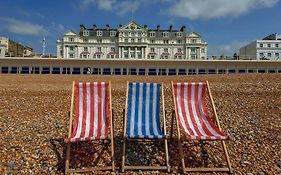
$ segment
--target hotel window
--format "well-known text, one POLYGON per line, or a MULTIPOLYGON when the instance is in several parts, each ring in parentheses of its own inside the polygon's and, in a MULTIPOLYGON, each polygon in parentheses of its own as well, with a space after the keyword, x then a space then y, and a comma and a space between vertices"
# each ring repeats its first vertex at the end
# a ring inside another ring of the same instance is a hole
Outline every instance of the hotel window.
POLYGON ((126 37, 125 40, 126 44, 128 41, 128 39, 126 37))
POLYGON ((115 52, 115 48, 113 47, 111 47, 111 52, 115 52))
POLYGON ((164 52, 168 53, 168 48, 164 48, 164 52))
POLYGON ((70 51, 73 51, 74 49, 73 45, 72 47, 71 45, 69 48, 70 51))
POLYGON ((164 44, 169 44, 169 40, 164 40, 164 42, 163 40, 164 44))
POLYGON ((128 58, 128 53, 124 53, 124 58, 128 58))
POLYGON ((279 44, 275 44, 275 47, 279 47, 279 44))
POLYGON ((261 42, 260 47, 263 47, 263 44, 261 42))
POLYGON ((150 52, 154 53, 155 52, 155 48, 150 48, 150 52))
POLYGON ((102 36, 103 32, 101 31, 97 31, 97 36, 102 36))
POLYGON ((192 43, 196 43, 196 39, 192 39, 191 42, 192 43))
POLYGON ((267 53, 267 56, 270 57, 271 57, 271 53, 267 53))
POLYGON ((138 41, 139 43, 142 42, 140 37, 139 39, 138 37, 138 41))
POLYGON ((164 37, 169 37, 169 32, 163 32, 162 35, 164 37))
POLYGON ((88 51, 88 47, 84 47, 84 51, 88 51))
POLYGON ((151 32, 149 33, 150 37, 155 37, 156 35, 156 33, 155 32, 151 32))
POLYGON ((83 36, 89 36, 89 31, 88 30, 84 30, 83 32, 83 36))
POLYGON ((275 57, 279 58, 279 53, 275 53, 275 57))
MULTIPOLYGON (((70 43, 71 42, 74 42, 74 38, 69 38, 70 43)), ((0 42, 1 44, 1 40, 0 42)))
POLYGON ((74 58, 74 54, 69 54, 69 58, 74 58))
POLYGON ((178 37, 182 37, 182 32, 177 32, 176 35, 178 37))
POLYGON ((201 48, 201 53, 205 53, 205 48, 201 48))
POLYGON ((84 39, 83 41, 84 43, 88 43, 88 39, 84 39))
POLYGON ((264 57, 264 53, 260 53, 260 58, 264 57))
POLYGON ((192 53, 194 53, 196 50, 196 48, 190 48, 192 53))
POLYGON ((112 37, 116 36, 116 31, 110 31, 110 36, 112 37))
POLYGON ((97 43, 102 43, 102 39, 97 39, 97 43))
POLYGON ((142 48, 141 47, 137 47, 137 50, 140 51, 141 51, 142 48))
POLYGON ((177 52, 182 52, 182 48, 177 48, 177 52))
POLYGON ((136 41, 132 38, 131 41, 133 43, 136 41))
POLYGON ((97 47, 97 52, 101 52, 101 47, 97 47))
POLYGON ((268 47, 271 47, 271 44, 267 44, 268 47))
POLYGON ((177 41, 178 44, 182 44, 184 42, 181 40, 177 40, 177 41))

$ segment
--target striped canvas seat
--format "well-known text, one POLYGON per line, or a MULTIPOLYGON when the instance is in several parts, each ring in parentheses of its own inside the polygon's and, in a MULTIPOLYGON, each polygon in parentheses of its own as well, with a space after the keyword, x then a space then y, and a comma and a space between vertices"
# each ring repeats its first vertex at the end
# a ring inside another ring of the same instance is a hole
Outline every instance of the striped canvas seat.
POLYGON ((175 99, 176 110, 180 126, 183 130, 187 138, 194 140, 224 140, 229 138, 217 128, 210 118, 208 112, 206 105, 205 96, 206 89, 207 85, 204 83, 174 83, 173 86, 173 91, 175 99))
POLYGON ((108 82, 84 82, 82 83, 75 83, 76 109, 76 116, 74 122, 74 126, 73 131, 70 138, 67 139, 68 142, 73 142, 89 140, 100 139, 108 139, 109 108, 108 91, 107 92, 108 86, 108 82))
POLYGON ((129 138, 147 138, 151 139, 156 138, 163 138, 164 135, 161 129, 160 122, 160 83, 133 83, 129 83, 128 98, 128 114, 127 129, 126 133, 129 138))

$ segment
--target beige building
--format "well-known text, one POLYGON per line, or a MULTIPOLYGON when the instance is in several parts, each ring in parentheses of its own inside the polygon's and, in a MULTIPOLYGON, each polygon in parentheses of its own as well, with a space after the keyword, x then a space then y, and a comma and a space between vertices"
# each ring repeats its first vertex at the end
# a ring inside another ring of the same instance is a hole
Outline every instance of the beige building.
POLYGON ((58 58, 72 58, 95 59, 156 59, 181 60, 185 59, 190 60, 201 60, 207 59, 207 42, 203 41, 201 35, 195 32, 187 33, 184 26, 177 30, 170 26, 169 29, 162 30, 159 25, 154 29, 148 29, 147 25, 142 26, 133 21, 123 26, 121 25, 116 29, 112 28, 108 25, 104 28, 100 29, 95 25, 91 28, 87 29, 84 25, 80 25, 80 29, 79 33, 72 31, 65 32, 63 38, 57 41, 57 54, 58 58))
POLYGON ((17 57, 30 56, 32 54, 33 48, 26 46, 25 46, 14 41, 6 37, 0 36, 0 57, 17 57))

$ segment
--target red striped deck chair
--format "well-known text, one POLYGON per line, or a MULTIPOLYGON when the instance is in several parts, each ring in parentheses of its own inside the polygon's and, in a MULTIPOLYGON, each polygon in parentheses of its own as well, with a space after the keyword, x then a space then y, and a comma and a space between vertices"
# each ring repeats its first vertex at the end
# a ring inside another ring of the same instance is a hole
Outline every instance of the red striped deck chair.
POLYGON ((161 89, 160 87, 160 83, 154 83, 128 82, 127 84, 126 107, 125 106, 124 119, 123 151, 122 160, 122 173, 125 169, 138 170, 167 170, 169 173, 170 169, 168 151, 168 146, 166 132, 166 127, 165 114, 163 84, 161 89), (139 142, 151 140, 160 141, 164 142, 163 146, 164 146, 166 158, 166 165, 160 166, 143 166, 145 165, 137 166, 133 166, 125 165, 125 156, 126 142, 130 140, 134 140, 139 142), (163 123, 163 130, 161 126, 160 103, 161 99, 160 98, 162 94, 162 107, 163 111, 162 115, 163 123))
POLYGON ((91 171, 100 170, 110 170, 114 171, 114 151, 113 132, 112 115, 111 92, 111 82, 73 82, 72 96, 71 103, 70 115, 69 130, 69 135, 67 140, 66 138, 67 146, 65 172, 66 174, 75 173, 91 171), (111 156, 112 162, 111 166, 100 167, 100 166, 93 167, 82 169, 76 169, 74 170, 69 168, 70 156, 70 151, 71 143, 75 142, 86 141, 90 141, 93 140, 110 140, 111 146, 111 156), (74 124, 72 119, 73 113, 74 101, 75 99, 75 107, 76 105, 74 124))
POLYGON ((172 120, 171 135, 173 132, 174 115, 176 118, 177 132, 178 138, 178 142, 183 170, 184 173, 189 172, 199 171, 208 172, 213 172, 217 171, 222 172, 232 172, 231 166, 227 150, 225 144, 224 140, 227 140, 228 138, 221 130, 214 103, 209 86, 208 81, 205 83, 172 83, 173 95, 175 110, 175 116, 174 114, 172 120), (227 164, 227 167, 220 168, 212 167, 203 167, 189 168, 185 167, 185 164, 181 140, 182 140, 180 131, 182 131, 187 140, 204 140, 221 141, 227 164), (206 90, 208 90, 209 95, 212 105, 213 111, 215 118, 215 124, 209 116, 205 97, 206 90))

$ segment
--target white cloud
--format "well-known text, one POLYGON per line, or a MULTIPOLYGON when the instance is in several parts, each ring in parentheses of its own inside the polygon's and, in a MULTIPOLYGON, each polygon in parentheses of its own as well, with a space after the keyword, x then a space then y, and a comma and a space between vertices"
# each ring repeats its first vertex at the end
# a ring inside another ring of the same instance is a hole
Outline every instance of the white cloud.
POLYGON ((12 33, 17 34, 23 35, 40 36, 48 34, 48 32, 42 25, 36 24, 30 23, 32 22, 18 20, 13 18, 0 18, 0 20, 4 22, 4 25, 5 29, 12 33))
POLYGON ((213 45, 209 43, 208 48, 208 54, 210 58, 213 55, 218 56, 222 55, 229 56, 233 56, 233 55, 235 52, 238 53, 239 49, 244 46, 250 43, 250 41, 232 41, 234 42, 218 45, 213 45))
POLYGON ((79 9, 82 10, 88 9, 88 8, 91 4, 95 3, 95 0, 83 0, 79 1, 80 5, 79 3, 79 9))
POLYGON ((237 17, 248 12, 250 10, 258 8, 268 8, 272 7, 277 4, 279 0, 195 0, 177 0, 179 1, 174 1, 172 5, 169 9, 167 9, 168 13, 174 16, 185 17, 194 20, 199 19, 208 20, 206 19, 218 18, 227 16, 232 17, 237 17))
POLYGON ((84 10, 88 9, 91 5, 95 5, 96 4, 99 9, 102 10, 108 11, 112 11, 119 15, 123 15, 127 13, 131 13, 132 9, 133 11, 137 11, 139 9, 140 5, 146 2, 150 2, 147 0, 125 0, 121 1, 115 0, 83 0, 81 1, 79 6, 80 10, 84 10))
POLYGON ((116 1, 117 0, 99 0, 98 3, 98 8, 103 10, 107 10, 108 11, 113 9, 113 5, 115 5, 116 1))
POLYGON ((142 2, 141 0, 138 1, 122 1, 122 2, 117 4, 116 7, 116 9, 120 9, 117 12, 118 15, 123 15, 127 13, 131 13, 133 9, 134 12, 137 11, 140 6, 142 2))

